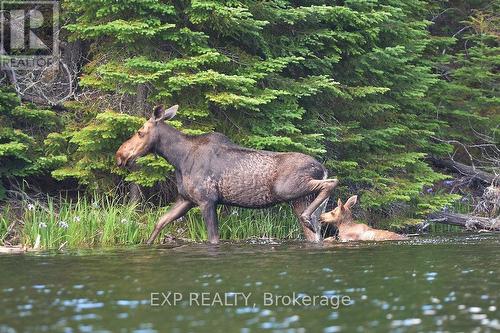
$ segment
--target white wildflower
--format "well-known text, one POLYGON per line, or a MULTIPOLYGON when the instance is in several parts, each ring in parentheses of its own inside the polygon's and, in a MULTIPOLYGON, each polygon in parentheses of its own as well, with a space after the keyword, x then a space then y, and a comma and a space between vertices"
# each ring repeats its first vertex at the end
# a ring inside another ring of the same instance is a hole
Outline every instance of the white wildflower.
POLYGON ((67 229, 69 226, 67 222, 63 221, 59 221, 58 225, 60 225, 58 226, 64 229, 67 229))
POLYGON ((29 211, 34 210, 35 206, 33 204, 29 204, 28 203, 27 208, 29 211))
POLYGON ((81 220, 79 216, 76 216, 72 219, 76 222, 80 222, 80 220, 81 220))
POLYGON ((43 222, 40 222, 38 226, 40 227, 38 228, 47 228, 47 224, 43 222))

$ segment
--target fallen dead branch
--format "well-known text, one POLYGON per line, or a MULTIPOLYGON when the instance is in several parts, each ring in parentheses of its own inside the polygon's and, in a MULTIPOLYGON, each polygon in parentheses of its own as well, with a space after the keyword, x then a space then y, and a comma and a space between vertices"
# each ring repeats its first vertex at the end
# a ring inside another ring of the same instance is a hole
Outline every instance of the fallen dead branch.
POLYGON ((441 212, 437 213, 431 214, 427 220, 428 222, 439 223, 458 226, 462 227, 468 230, 483 230, 500 231, 500 217, 493 218, 489 218, 470 215, 464 214, 441 212))
POLYGON ((450 159, 445 159, 430 157, 429 159, 434 166, 441 168, 447 169, 453 172, 456 172, 462 175, 476 179, 482 182, 487 184, 491 184, 495 178, 495 174, 490 173, 480 170, 477 168, 470 166, 464 164, 450 159))

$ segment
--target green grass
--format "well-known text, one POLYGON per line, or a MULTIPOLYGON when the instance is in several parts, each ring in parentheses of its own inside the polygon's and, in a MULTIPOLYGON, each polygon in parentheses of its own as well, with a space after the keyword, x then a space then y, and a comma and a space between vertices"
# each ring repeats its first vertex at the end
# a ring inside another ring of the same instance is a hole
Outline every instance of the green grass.
MULTIPOLYGON (((159 218, 167 211, 169 207, 142 206, 131 204, 126 204, 107 198, 94 197, 75 200, 55 200, 49 197, 43 206, 36 204, 24 204, 16 216, 23 222, 18 224, 17 229, 22 244, 31 247, 35 245, 36 240, 40 235, 40 247, 46 249, 65 247, 70 248, 101 247, 140 244, 145 243, 159 218)), ((220 236, 222 240, 238 240, 259 237, 286 239, 296 239, 301 237, 301 231, 295 217, 287 206, 279 206, 271 209, 261 210, 255 210, 232 208, 223 211, 219 209, 220 220, 219 224, 220 236)), ((203 241, 207 239, 207 233, 199 209, 194 208, 184 218, 168 225, 157 240, 158 243, 167 234, 176 237, 196 241, 203 241)), ((12 221, 15 215, 5 206, 0 219, 0 240, 4 239, 9 223, 9 216, 12 221)))
MULTIPOLYGON (((7 205, 0 209, 0 246, 13 235, 11 231, 7 236, 7 231, 12 221, 17 221, 15 230, 22 244, 32 248, 35 244, 36 240, 40 235, 40 245, 42 249, 65 248, 103 247, 144 244, 153 230, 155 224, 162 215, 168 211, 169 207, 157 207, 152 205, 124 204, 120 201, 104 197, 95 196, 93 197, 82 197, 76 200, 71 200, 48 198, 43 206, 39 204, 23 204, 21 208, 14 208, 7 205)), ((302 231, 288 205, 281 205, 269 209, 257 210, 219 207, 219 231, 221 240, 241 240, 253 238, 298 239, 302 237, 302 231)), ((194 208, 182 219, 168 225, 157 239, 157 244, 167 235, 193 241, 207 241, 207 232, 198 208, 194 208)), ((456 232, 462 230, 458 227, 436 224, 431 224, 430 232, 456 232)), ((458 202, 449 210, 464 212, 471 209, 467 201, 458 202)), ((393 228, 410 227, 410 225, 401 225, 401 219, 396 219, 385 226, 377 225, 378 228, 393 228)), ((414 223, 420 221, 415 219, 414 223)))
POLYGON ((42 248, 56 248, 61 246, 74 247, 81 247, 104 246, 138 244, 151 232, 155 220, 161 213, 150 209, 141 209, 136 205, 122 205, 107 198, 90 200, 85 198, 75 201, 61 201, 56 204, 55 200, 48 198, 46 208, 39 205, 26 205, 21 213, 24 224, 20 231, 22 244, 33 247, 39 234, 42 248))
POLYGON ((9 214, 9 209, 7 208, 4 209, 0 209, 0 245, 3 245, 4 243, 5 238, 7 237, 7 233, 9 225, 9 223, 7 217, 9 214))
MULTIPOLYGON (((254 237, 265 238, 292 239, 297 239, 301 237, 302 232, 296 218, 292 213, 289 207, 282 205, 270 209, 256 210, 234 208, 230 208, 228 212, 221 212, 222 208, 219 209, 219 230, 221 239, 228 240, 240 240, 254 237)), ((186 226, 189 239, 198 241, 207 239, 207 232, 198 209, 193 210, 186 215, 186 226)))
POLYGON ((463 232, 464 228, 458 226, 442 224, 443 223, 431 223, 428 230, 429 232, 434 234, 445 233, 454 233, 463 232))

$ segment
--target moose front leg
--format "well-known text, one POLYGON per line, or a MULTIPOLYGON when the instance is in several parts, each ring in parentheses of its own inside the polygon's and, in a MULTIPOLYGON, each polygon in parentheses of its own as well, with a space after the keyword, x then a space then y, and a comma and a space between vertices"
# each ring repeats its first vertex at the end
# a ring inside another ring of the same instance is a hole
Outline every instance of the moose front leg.
POLYGON ((208 239, 211 244, 219 244, 219 239, 218 220, 216 210, 216 205, 213 203, 207 203, 200 206, 201 211, 207 229, 208 235, 208 239))
POLYGON ((163 228, 169 223, 181 217, 187 213, 194 205, 192 202, 185 199, 181 197, 179 197, 168 212, 162 216, 155 226, 155 228, 152 234, 147 242, 148 245, 151 245, 154 241, 163 228))

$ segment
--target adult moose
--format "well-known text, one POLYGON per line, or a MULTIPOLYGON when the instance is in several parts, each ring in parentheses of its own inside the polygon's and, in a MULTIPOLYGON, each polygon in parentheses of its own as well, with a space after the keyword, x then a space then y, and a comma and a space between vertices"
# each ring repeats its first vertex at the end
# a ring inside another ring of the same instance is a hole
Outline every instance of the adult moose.
POLYGON ((178 104, 166 110, 161 106, 154 107, 152 116, 130 139, 123 143, 116 153, 117 166, 125 166, 149 152, 153 152, 163 157, 175 167, 176 182, 179 195, 172 207, 157 223, 147 244, 151 244, 166 225, 182 216, 194 206, 199 206, 207 228, 209 241, 214 244, 219 243, 218 223, 216 208, 217 204, 254 208, 266 207, 282 202, 291 202, 293 210, 302 226, 306 239, 310 241, 320 241, 319 223, 311 224, 311 216, 328 198, 338 182, 336 179, 327 179, 327 172, 323 165, 311 157, 300 153, 281 153, 249 149, 234 144, 225 136, 219 133, 214 133, 192 136, 186 135, 164 122, 174 117, 178 108, 178 104))

